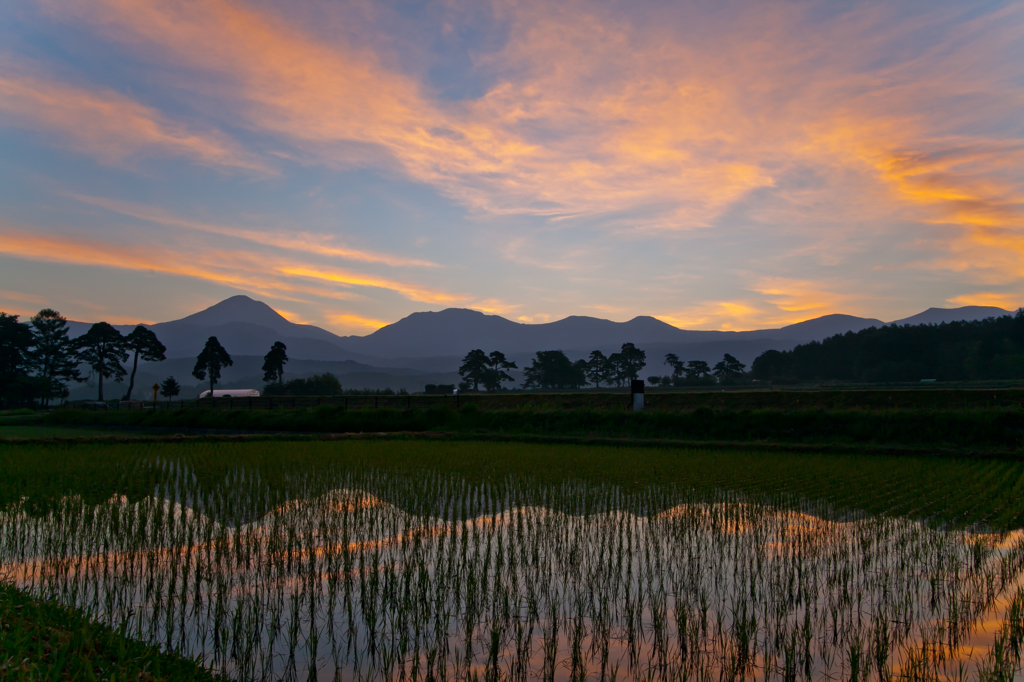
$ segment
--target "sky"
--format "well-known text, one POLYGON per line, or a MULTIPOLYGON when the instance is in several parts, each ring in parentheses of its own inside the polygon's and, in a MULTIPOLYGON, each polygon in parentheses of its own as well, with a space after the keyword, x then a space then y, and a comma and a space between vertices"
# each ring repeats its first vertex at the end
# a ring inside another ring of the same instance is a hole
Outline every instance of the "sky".
POLYGON ((683 328, 739 330, 776 327, 834 312, 893 320, 933 307, 1024 305, 1024 2, 901 1, 897 2, 582 0, 305 0, 283 3, 231 0, 0 0, 0 310, 25 316, 51 306, 71 319, 128 324, 176 319, 240 293, 265 301, 292 321, 315 324, 337 333, 363 335, 414 312, 461 306, 534 324, 585 314, 620 321, 647 314, 683 328))

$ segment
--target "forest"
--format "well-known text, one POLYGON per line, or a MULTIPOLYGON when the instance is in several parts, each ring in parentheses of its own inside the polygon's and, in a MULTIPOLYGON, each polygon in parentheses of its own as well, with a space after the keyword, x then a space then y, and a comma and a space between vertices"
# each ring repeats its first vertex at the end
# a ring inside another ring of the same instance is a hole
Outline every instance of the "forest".
POLYGON ((811 381, 844 381, 874 383, 932 380, 941 381, 962 381, 1024 378, 1024 308, 1014 315, 975 321, 962 321, 933 325, 916 325, 872 327, 856 333, 852 332, 797 346, 789 351, 768 350, 754 360, 751 371, 753 379, 781 384, 811 381))

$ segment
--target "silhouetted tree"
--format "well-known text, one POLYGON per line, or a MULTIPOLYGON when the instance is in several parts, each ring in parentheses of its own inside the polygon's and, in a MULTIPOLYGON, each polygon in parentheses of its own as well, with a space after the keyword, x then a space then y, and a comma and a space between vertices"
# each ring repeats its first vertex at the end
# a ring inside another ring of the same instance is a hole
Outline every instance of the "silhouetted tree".
POLYGON ((574 388, 583 388, 588 384, 587 377, 588 361, 581 359, 573 362, 573 372, 571 376, 572 382, 569 387, 574 388))
POLYGON ((691 360, 686 363, 685 375, 688 381, 697 381, 711 376, 712 372, 710 365, 706 361, 700 360, 691 360))
POLYGON ((125 347, 127 351, 134 354, 133 364, 128 388, 125 399, 130 400, 132 395, 140 355, 145 362, 161 362, 165 360, 166 347, 160 342, 154 332, 142 325, 139 325, 125 337, 125 347))
POLYGON ((685 361, 681 361, 676 354, 670 353, 665 355, 665 364, 671 366, 673 370, 672 379, 676 381, 681 381, 686 375, 686 365, 685 361))
POLYGON ((767 350, 757 357, 752 364, 751 373, 753 378, 763 381, 772 380, 784 377, 787 373, 787 356, 776 350, 767 350))
POLYGON ((232 360, 227 352, 221 345, 215 336, 210 336, 203 349, 197 358, 197 362, 192 373, 194 377, 201 381, 209 375, 210 385, 210 397, 212 398, 215 383, 220 379, 222 368, 234 365, 232 360))
POLYGON ((264 374, 263 380, 267 383, 275 382, 279 384, 283 382, 283 374, 284 366, 288 361, 286 344, 276 340, 264 358, 263 370, 264 374))
POLYGON ((753 362, 752 375, 759 380, 784 381, 814 381, 818 380, 870 382, 917 381, 923 379, 958 380, 1024 379, 1024 310, 1015 314, 975 321, 958 321, 936 325, 890 325, 837 335, 823 340, 799 345, 789 351, 766 351, 753 362))
POLYGON ((662 377, 660 376, 652 375, 647 378, 648 383, 653 387, 662 383, 662 377))
POLYGON ((266 388, 265 395, 272 396, 279 395, 302 396, 330 396, 342 394, 342 384, 336 376, 330 373, 323 374, 316 374, 310 377, 294 379, 284 383, 269 384, 266 388))
POLYGON ((638 378, 640 372, 646 363, 646 352, 636 348, 633 343, 624 343, 619 353, 614 353, 610 359, 616 373, 616 378, 619 385, 638 378))
POLYGON ((6 406, 27 399, 31 399, 30 390, 32 383, 29 376, 29 371, 32 365, 31 349, 35 341, 33 332, 29 324, 18 322, 18 316, 0 312, 0 403, 6 406))
POLYGON ((490 359, 484 351, 480 349, 476 349, 470 351, 465 357, 458 371, 468 389, 470 387, 474 390, 478 390, 480 384, 485 382, 490 365, 490 359))
POLYGON ((574 364, 560 349, 550 351, 538 351, 530 366, 524 369, 525 377, 524 388, 578 388, 586 384, 585 370, 588 364, 581 360, 574 364))
POLYGON ((169 402, 174 397, 179 395, 181 388, 180 386, 173 376, 169 376, 161 383, 160 394, 167 398, 169 402))
POLYGON ((121 363, 127 361, 129 354, 125 347, 125 339, 119 331, 106 322, 97 322, 85 334, 76 339, 76 357, 79 362, 89 366, 98 379, 98 400, 104 401, 104 379, 112 379, 119 384, 127 373, 121 363))
POLYGON ((35 373, 44 383, 43 403, 48 405, 50 398, 63 396, 67 391, 66 384, 70 381, 82 381, 78 368, 78 362, 75 356, 75 345, 68 335, 67 320, 56 311, 48 308, 42 310, 30 319, 35 336, 31 357, 32 366, 35 373))
POLYGON ((515 379, 508 374, 506 370, 511 369, 518 369, 516 363, 508 361, 504 354, 499 351, 492 351, 488 357, 488 370, 485 374, 482 382, 486 390, 491 391, 500 390, 502 382, 508 381, 511 382, 515 379))
POLYGON ((614 380, 615 371, 608 358, 599 350, 595 350, 590 353, 589 359, 586 363, 585 375, 589 381, 599 388, 602 382, 608 383, 614 380))
POLYGON ((713 374, 717 378, 719 382, 728 382, 733 381, 742 376, 745 369, 745 365, 737 360, 734 356, 726 353, 721 361, 714 366, 713 374))

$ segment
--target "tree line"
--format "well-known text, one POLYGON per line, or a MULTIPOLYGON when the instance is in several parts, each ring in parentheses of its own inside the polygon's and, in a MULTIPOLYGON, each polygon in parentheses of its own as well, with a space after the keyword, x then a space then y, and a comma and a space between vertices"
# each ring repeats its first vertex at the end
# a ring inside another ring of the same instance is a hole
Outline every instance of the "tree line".
POLYGON ((1015 314, 977 321, 959 321, 933 325, 913 325, 872 327, 856 333, 852 332, 797 346, 789 351, 768 350, 753 361, 752 373, 754 379, 779 383, 822 380, 865 382, 900 382, 930 379, 949 381, 998 379, 1024 379, 1024 309, 1015 314))
POLYGON ((125 336, 106 322, 95 323, 85 334, 73 339, 69 337, 67 319, 54 310, 48 308, 40 311, 26 323, 19 321, 19 316, 0 312, 0 401, 3 405, 39 403, 46 406, 54 399, 64 400, 69 394, 68 383, 83 382, 94 376, 98 383, 99 400, 103 400, 104 381, 122 382, 128 372, 122 364, 132 358, 132 364, 126 398, 130 400, 140 359, 149 362, 164 361, 166 349, 153 332, 141 325, 125 336), (81 366, 89 367, 90 375, 83 376, 81 366))
MULTIPOLYGON (((160 363, 166 359, 166 349, 153 331, 140 324, 126 335, 105 321, 93 324, 86 333, 76 338, 70 338, 67 319, 55 310, 47 308, 40 311, 27 322, 20 322, 19 316, 0 312, 0 406, 40 404, 46 406, 53 400, 65 400, 70 393, 69 384, 85 382, 95 378, 97 385, 97 400, 104 401, 106 382, 122 383, 127 375, 129 382, 122 400, 132 400, 139 361, 160 363), (130 373, 124 366, 131 359, 130 373)), ((199 381, 209 380, 211 393, 221 377, 223 369, 233 365, 231 357, 215 336, 210 336, 198 356, 192 374, 199 381)), ((284 364, 289 361, 284 343, 275 342, 264 359, 264 381, 283 385, 284 364)), ((180 394, 181 386, 170 375, 160 385, 160 394, 169 399, 180 394)))
MULTIPOLYGON (((632 343, 624 343, 619 351, 607 356, 600 350, 591 351, 588 359, 571 361, 562 350, 538 351, 528 367, 523 368, 524 379, 522 389, 577 389, 592 385, 598 388, 602 386, 622 386, 639 377, 641 371, 646 365, 647 353, 632 343)), ((712 368, 705 360, 681 361, 675 353, 665 355, 665 364, 672 368, 673 374, 664 376, 648 376, 648 382, 653 385, 674 386, 697 385, 735 382, 745 377, 745 365, 729 354, 712 368)), ((510 362, 501 351, 488 353, 476 348, 466 355, 458 371, 462 379, 459 390, 501 390, 506 382, 515 382, 508 370, 518 368, 515 362, 510 362)))

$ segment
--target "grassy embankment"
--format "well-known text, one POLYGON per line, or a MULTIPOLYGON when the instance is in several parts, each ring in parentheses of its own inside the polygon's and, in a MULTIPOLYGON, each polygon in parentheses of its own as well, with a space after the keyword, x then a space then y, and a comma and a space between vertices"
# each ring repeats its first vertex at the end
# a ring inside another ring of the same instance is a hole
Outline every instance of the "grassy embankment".
POLYGON ((91 680, 153 682, 160 680, 222 680, 192 661, 125 637, 123 633, 93 622, 83 612, 51 602, 39 600, 0 581, 0 680, 30 680, 35 681, 64 680, 91 680))
POLYGON ((757 442, 821 445, 829 444, 941 448, 1014 452, 1024 445, 1024 390, 936 390, 874 391, 834 391, 665 393, 648 397, 648 409, 638 414, 625 409, 623 394, 475 395, 456 401, 429 397, 355 401, 316 405, 299 401, 294 408, 266 410, 245 403, 215 402, 192 409, 97 412, 66 410, 47 415, 46 422, 53 425, 155 427, 170 429, 221 429, 255 431, 325 433, 436 432, 467 436, 540 436, 666 440, 688 442, 757 442))

